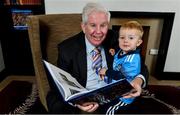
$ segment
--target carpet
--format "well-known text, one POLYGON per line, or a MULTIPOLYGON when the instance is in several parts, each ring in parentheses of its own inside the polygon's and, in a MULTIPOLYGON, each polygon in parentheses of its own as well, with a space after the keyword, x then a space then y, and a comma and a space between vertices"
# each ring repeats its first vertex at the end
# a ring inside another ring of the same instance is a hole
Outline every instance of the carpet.
POLYGON ((20 114, 37 113, 47 113, 45 109, 40 102, 38 95, 37 89, 35 84, 25 81, 13 81, 5 87, 0 93, 0 113, 3 114, 20 114))
MULTIPOLYGON (((166 105, 171 105, 178 110, 180 110, 180 86, 175 86, 159 85, 151 85, 147 88, 150 95, 150 92, 152 96, 151 97, 158 100, 162 102, 164 102, 164 105, 166 102, 166 105)), ((148 91, 146 90, 145 90, 146 92, 148 91)))
POLYGON ((141 96, 140 96, 131 104, 125 108, 119 109, 117 113, 120 114, 180 114, 180 102, 179 98, 180 94, 180 87, 166 86, 153 85, 149 85, 146 89, 143 90, 141 96))
MULTIPOLYGON (((42 105, 38 96, 37 88, 35 84, 25 81, 12 81, 9 85, 4 88, 0 93, 0 113, 3 114, 44 114, 48 113, 42 105)), ((168 86, 150 85, 146 88, 148 89, 143 90, 142 94, 138 99, 137 103, 132 104, 132 107, 133 105, 135 111, 131 110, 130 113, 145 114, 180 114, 180 98, 179 100, 180 94, 180 87, 168 86), (138 112, 136 111, 139 110, 138 112)), ((123 113, 123 111, 120 112, 123 113)))
POLYGON ((151 85, 153 86, 148 86, 149 88, 145 90, 143 90, 141 95, 140 98, 141 98, 139 102, 140 102, 140 106, 142 111, 145 111, 141 113, 150 114, 180 114, 180 102, 179 98, 180 94, 180 87, 167 86, 163 86, 151 85))

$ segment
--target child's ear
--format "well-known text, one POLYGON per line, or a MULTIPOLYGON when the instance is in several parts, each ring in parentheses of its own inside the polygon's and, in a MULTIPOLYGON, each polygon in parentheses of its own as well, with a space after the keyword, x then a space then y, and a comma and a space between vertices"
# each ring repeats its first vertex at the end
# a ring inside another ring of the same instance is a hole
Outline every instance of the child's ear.
POLYGON ((115 54, 115 49, 111 48, 110 47, 109 52, 113 57, 115 54))
POLYGON ((137 47, 140 46, 143 41, 141 40, 143 39, 139 39, 137 45, 137 47))

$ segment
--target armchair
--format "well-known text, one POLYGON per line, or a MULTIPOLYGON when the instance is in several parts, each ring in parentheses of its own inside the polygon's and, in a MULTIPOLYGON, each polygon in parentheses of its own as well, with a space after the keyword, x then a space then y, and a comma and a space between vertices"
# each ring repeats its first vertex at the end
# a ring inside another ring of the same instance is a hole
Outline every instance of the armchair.
POLYGON ((80 22, 81 24, 81 15, 79 14, 50 14, 48 15, 37 15, 29 16, 28 19, 28 31, 30 43, 32 54, 35 72, 35 76, 37 84, 39 96, 41 102, 46 109, 48 111, 46 99, 47 94, 50 88, 44 66, 42 62, 42 58, 47 60, 51 63, 55 65, 57 64, 57 52, 58 54, 57 48, 57 44, 61 42, 67 38, 81 31, 80 22))
MULTIPOLYGON (((37 84, 39 96, 41 102, 46 109, 48 111, 46 99, 47 94, 50 88, 50 87, 44 66, 42 60, 43 59, 45 59, 51 63, 55 65, 57 64, 57 55, 58 53, 57 48, 57 44, 61 42, 67 38, 76 34, 81 31, 80 22, 81 24, 81 15, 79 14, 50 14, 46 15, 37 15, 29 16, 28 19, 28 31, 31 49, 32 51, 33 60, 35 72, 35 76, 37 84)), ((143 95, 139 97, 139 101, 133 105, 131 105, 135 107, 134 110, 139 109, 138 113, 146 113, 150 114, 155 113, 178 113, 179 115, 179 105, 178 100, 177 102, 178 97, 176 98, 174 97, 179 95, 179 87, 160 86, 156 85, 155 86, 151 85, 147 85, 149 90, 145 90, 143 95), (152 95, 149 91, 154 93, 156 95, 152 95), (168 95, 167 97, 166 99, 166 95, 168 95), (171 91, 170 93, 168 92, 171 91)), ((137 113, 137 111, 128 111, 131 113, 137 113)))

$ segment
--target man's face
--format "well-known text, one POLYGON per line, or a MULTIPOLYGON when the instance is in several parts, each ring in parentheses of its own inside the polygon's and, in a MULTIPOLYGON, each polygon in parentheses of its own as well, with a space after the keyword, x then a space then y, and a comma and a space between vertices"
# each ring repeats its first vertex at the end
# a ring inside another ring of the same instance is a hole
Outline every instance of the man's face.
POLYGON ((89 15, 87 23, 84 24, 83 22, 81 25, 82 29, 86 36, 88 40, 92 45, 97 46, 101 45, 101 44, 104 40, 106 37, 106 36, 108 29, 108 18, 106 14, 102 12, 93 12, 89 15))

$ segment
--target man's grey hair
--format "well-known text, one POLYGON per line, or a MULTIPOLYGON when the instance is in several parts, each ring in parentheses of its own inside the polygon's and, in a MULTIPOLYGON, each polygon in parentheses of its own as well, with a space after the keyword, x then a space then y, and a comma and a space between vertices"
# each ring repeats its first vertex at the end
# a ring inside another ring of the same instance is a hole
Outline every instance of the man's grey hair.
POLYGON ((107 15, 108 19, 108 22, 110 22, 110 16, 111 16, 109 11, 104 7, 101 5, 97 3, 87 3, 85 7, 83 8, 82 17, 82 23, 86 23, 88 20, 89 13, 90 14, 93 12, 103 12, 107 15))

